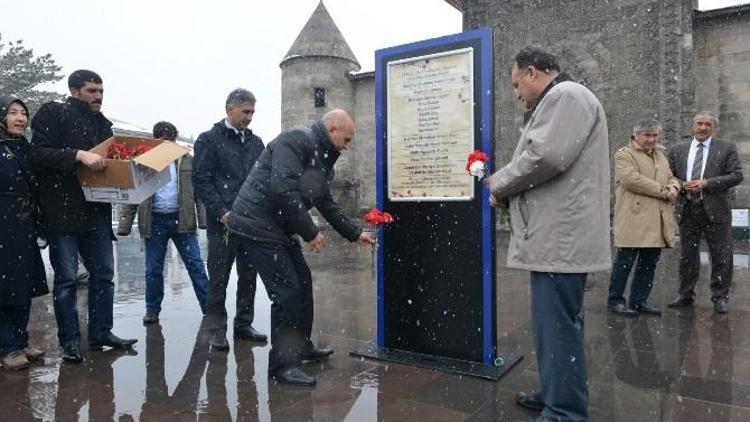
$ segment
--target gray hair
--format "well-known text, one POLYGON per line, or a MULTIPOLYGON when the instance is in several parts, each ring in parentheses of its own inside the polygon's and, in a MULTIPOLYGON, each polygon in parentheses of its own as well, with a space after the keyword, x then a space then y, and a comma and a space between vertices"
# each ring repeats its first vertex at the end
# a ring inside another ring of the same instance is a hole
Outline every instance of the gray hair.
POLYGON ((241 88, 237 88, 232 91, 228 94, 226 101, 226 106, 236 106, 245 103, 249 103, 253 105, 256 103, 256 98, 253 93, 245 89, 241 88))
POLYGON ((718 126, 719 124, 719 120, 715 113, 711 111, 707 110, 706 110, 696 113, 693 117, 693 121, 698 117, 708 117, 712 118, 714 122, 714 126, 718 126))
POLYGON ((655 129, 660 132, 662 128, 660 123, 655 119, 651 118, 642 119, 637 121, 637 122, 633 127, 633 135, 637 135, 643 131, 651 129, 655 129))

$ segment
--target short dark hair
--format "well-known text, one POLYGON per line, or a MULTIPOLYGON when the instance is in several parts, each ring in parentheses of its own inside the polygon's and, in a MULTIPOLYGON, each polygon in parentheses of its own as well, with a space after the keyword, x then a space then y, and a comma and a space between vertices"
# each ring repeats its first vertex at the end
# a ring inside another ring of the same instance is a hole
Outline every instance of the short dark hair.
POLYGON ((178 130, 172 123, 165 121, 160 121, 154 125, 153 130, 153 134, 154 138, 160 138, 163 136, 174 137, 176 138, 178 134, 178 130))
POLYGON ((79 90, 88 82, 99 84, 103 84, 102 78, 96 73, 90 70, 81 69, 75 71, 71 73, 68 79, 68 85, 69 89, 74 89, 79 90))
POLYGON ((256 98, 253 93, 248 90, 241 88, 237 88, 230 92, 226 100, 225 106, 236 106, 247 102, 253 105, 256 103, 256 98))
POLYGON ((538 70, 546 73, 552 71, 560 71, 559 63, 556 56, 539 48, 530 46, 525 46, 516 55, 514 59, 516 64, 519 69, 524 69, 531 65, 538 70))

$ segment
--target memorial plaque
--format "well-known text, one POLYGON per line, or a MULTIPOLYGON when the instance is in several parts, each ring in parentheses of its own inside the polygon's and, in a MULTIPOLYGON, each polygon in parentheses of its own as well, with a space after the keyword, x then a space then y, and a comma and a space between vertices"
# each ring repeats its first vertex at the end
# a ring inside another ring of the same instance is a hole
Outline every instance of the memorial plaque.
POLYGON ((405 201, 424 200, 441 201, 472 200, 474 196, 474 180, 465 170, 466 158, 474 149, 474 105, 473 48, 465 48, 456 50, 395 61, 388 63, 388 109, 389 169, 389 199, 393 201, 405 201))
POLYGON ((495 216, 489 204, 489 191, 483 183, 468 174, 466 165, 470 152, 480 150, 489 155, 488 170, 493 170, 494 134, 492 32, 488 27, 467 32, 376 51, 375 87, 376 171, 376 207, 395 216, 393 222, 377 230, 377 337, 375 342, 358 347, 352 355, 437 369, 495 380, 519 362, 522 355, 497 351, 495 216))

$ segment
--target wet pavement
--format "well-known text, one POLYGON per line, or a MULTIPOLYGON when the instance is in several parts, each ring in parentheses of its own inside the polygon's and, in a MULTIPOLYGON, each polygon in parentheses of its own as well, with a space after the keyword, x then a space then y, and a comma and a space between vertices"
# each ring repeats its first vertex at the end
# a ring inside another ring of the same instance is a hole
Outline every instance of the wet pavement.
MULTIPOLYGON (((167 281, 160 325, 142 326, 144 308, 143 248, 135 235, 116 243, 115 334, 139 339, 133 354, 114 351, 85 352, 86 360, 82 365, 61 364, 51 294, 34 301, 30 326, 31 344, 47 351, 45 360, 20 373, 0 369, 0 416, 7 421, 54 420, 267 421, 524 421, 536 416, 513 405, 515 391, 536 387, 537 375, 529 324, 528 273, 504 268, 507 235, 498 235, 498 340, 500 350, 522 353, 526 358, 497 383, 490 381, 350 357, 347 352, 375 338, 375 290, 372 251, 335 240, 321 255, 308 255, 314 278, 315 309, 314 342, 336 349, 329 362, 305 366, 319 380, 316 389, 276 385, 267 379, 268 344, 236 341, 228 354, 210 354, 206 332, 202 330, 199 308, 183 264, 170 245, 165 273, 167 281)), ((590 389, 590 416, 593 421, 750 421, 750 291, 748 287, 748 243, 735 245, 735 286, 728 316, 714 316, 708 292, 708 267, 704 258, 695 309, 679 312, 665 309, 664 317, 643 317, 633 320, 609 316, 605 310, 608 274, 591 276, 591 290, 586 293, 586 334, 590 389)), ((674 251, 665 252, 659 265, 652 300, 663 306, 676 295, 678 257, 674 251)), ((269 301, 260 281, 256 301, 256 328, 269 334, 269 301)), ((78 290, 80 318, 86 318, 86 288, 78 290)), ((230 318, 234 315, 233 299, 227 302, 230 318)), ((232 281, 228 298, 235 297, 232 281)))

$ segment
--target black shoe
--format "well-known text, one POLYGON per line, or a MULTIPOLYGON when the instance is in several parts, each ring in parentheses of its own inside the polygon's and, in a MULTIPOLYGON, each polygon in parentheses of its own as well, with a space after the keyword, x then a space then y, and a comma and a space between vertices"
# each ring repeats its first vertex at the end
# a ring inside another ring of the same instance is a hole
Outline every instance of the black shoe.
POLYGON ((516 403, 521 406, 528 409, 539 412, 543 410, 544 404, 541 397, 541 393, 537 392, 528 393, 522 391, 518 392, 515 398, 516 403))
POLYGON ((234 339, 244 339, 254 341, 264 342, 267 341, 267 335, 264 334, 256 330, 252 326, 245 328, 239 329, 235 328, 234 333, 234 339))
POLYGON ((110 332, 101 339, 95 340, 89 342, 89 350, 95 351, 99 351, 103 349, 103 347, 111 347, 111 348, 124 350, 132 348, 133 344, 137 343, 137 339, 122 339, 118 337, 110 332))
POLYGON ((325 348, 313 348, 306 353, 302 355, 301 360, 304 362, 319 362, 325 360, 335 352, 331 349, 325 348))
POLYGON ((229 350, 229 344, 223 331, 218 331, 213 334, 211 338, 210 343, 211 350, 213 350, 225 352, 229 350))
POLYGON ((625 317, 637 317, 639 313, 622 303, 619 303, 615 305, 608 305, 608 311, 617 315, 625 317))
POLYGON ((632 309, 638 312, 638 313, 650 315, 661 316, 662 312, 659 307, 655 305, 648 302, 644 302, 638 305, 632 306, 632 309))
POLYGON ((727 299, 717 299, 714 303, 714 312, 718 314, 725 314, 729 311, 727 299))
POLYGON ((157 312, 151 311, 147 311, 143 318, 143 323, 146 324, 151 324, 155 323, 159 321, 159 315, 157 312))
POLYGON ((64 362, 73 363, 81 363, 84 359, 81 350, 80 345, 78 341, 72 341, 63 345, 63 351, 62 358, 64 362))
POLYGON ((316 385, 316 379, 313 377, 308 375, 297 367, 291 367, 287 369, 278 373, 279 374, 272 375, 272 378, 279 383, 301 386, 309 386, 311 387, 316 385))
POLYGON ((681 308, 693 305, 695 299, 691 297, 679 296, 676 299, 667 305, 670 308, 674 309, 681 308))

